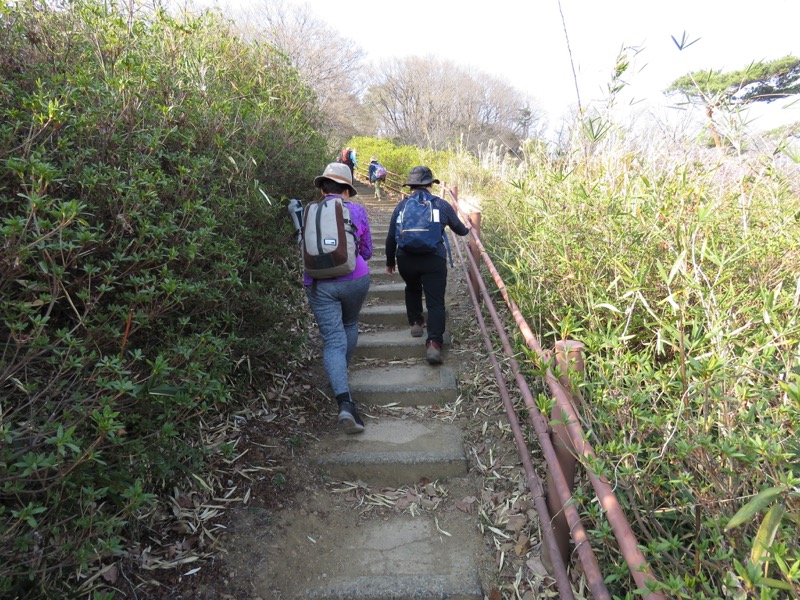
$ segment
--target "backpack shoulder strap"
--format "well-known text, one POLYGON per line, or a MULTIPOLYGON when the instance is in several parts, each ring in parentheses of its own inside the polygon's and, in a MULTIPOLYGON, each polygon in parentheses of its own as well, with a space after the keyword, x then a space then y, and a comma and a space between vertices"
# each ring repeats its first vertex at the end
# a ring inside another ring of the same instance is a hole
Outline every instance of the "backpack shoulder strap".
POLYGON ((345 225, 349 227, 350 231, 355 235, 357 228, 352 216, 350 207, 352 203, 341 198, 342 203, 343 207, 348 210, 347 217, 343 220, 345 221, 345 225))
POLYGON ((452 269, 454 266, 449 238, 449 237, 446 231, 443 231, 442 235, 449 259, 450 265, 452 269))

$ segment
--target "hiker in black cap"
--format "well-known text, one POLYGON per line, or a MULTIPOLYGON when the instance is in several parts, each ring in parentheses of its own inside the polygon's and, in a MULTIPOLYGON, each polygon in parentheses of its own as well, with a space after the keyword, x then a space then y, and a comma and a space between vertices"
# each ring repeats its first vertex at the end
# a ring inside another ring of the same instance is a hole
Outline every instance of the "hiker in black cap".
POLYGON ((444 239, 446 225, 459 236, 467 235, 470 229, 461 222, 452 206, 444 200, 430 192, 432 184, 440 182, 427 166, 415 166, 410 171, 407 182, 403 184, 411 189, 411 193, 398 203, 393 212, 386 241, 386 257, 387 273, 392 276, 395 270, 395 264, 405 283, 405 304, 412 337, 421 337, 425 323, 423 315, 422 296, 424 290, 428 320, 427 325, 426 358, 429 364, 440 364, 442 360, 441 351, 445 326, 445 297, 447 278, 447 250, 444 239))

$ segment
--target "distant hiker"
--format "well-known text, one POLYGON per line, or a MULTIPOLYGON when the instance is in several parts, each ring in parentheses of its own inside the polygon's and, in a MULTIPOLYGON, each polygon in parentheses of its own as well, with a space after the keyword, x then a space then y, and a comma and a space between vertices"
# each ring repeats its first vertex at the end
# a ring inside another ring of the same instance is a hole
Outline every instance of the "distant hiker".
POLYGON ((379 163, 376 156, 371 157, 368 173, 369 181, 374 185, 375 197, 379 202, 382 199, 381 194, 381 184, 386 180, 387 171, 385 167, 379 163))
POLYGON ((411 193, 398 203, 393 212, 386 241, 386 271, 391 277, 395 269, 395 263, 405 283, 405 302, 407 315, 412 337, 422 337, 424 324, 422 297, 424 291, 428 320, 427 326, 426 359, 430 365, 442 363, 441 351, 445 329, 445 297, 447 278, 447 250, 444 239, 446 226, 459 236, 467 235, 470 229, 460 221, 454 209, 449 203, 430 192, 431 184, 440 183, 427 166, 415 166, 410 171, 407 182, 402 185, 411 188, 411 193))
MULTIPOLYGON (((314 183, 324 198, 321 202, 332 206, 341 203, 337 211, 318 211, 321 218, 332 213, 341 219, 343 207, 350 213, 342 230, 345 236, 353 236, 357 250, 354 270, 347 274, 331 278, 315 279, 308 272, 310 262, 305 261, 304 285, 311 309, 316 319, 323 342, 323 364, 339 407, 338 420, 345 433, 361 433, 365 428, 349 389, 348 368, 357 343, 359 314, 370 285, 369 268, 366 261, 372 256, 373 248, 370 226, 365 208, 349 200, 358 193, 353 186, 352 174, 345 164, 335 162, 327 165, 322 175, 315 178, 314 183)), ((320 236, 319 245, 344 243, 348 240, 331 240, 336 234, 320 236)))
POLYGON ((339 161, 347 165, 351 172, 351 177, 354 182, 355 178, 354 172, 358 164, 356 156, 356 151, 350 147, 345 147, 342 151, 339 161))

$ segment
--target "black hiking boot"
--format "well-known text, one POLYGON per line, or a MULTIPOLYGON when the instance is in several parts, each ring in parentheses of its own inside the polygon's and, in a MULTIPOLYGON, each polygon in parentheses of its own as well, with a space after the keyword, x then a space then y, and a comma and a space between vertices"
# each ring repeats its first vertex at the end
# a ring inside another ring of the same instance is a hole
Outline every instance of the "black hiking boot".
POLYGON ((349 400, 339 401, 339 409, 338 420, 340 428, 347 434, 354 434, 364 432, 365 426, 353 402, 349 400))

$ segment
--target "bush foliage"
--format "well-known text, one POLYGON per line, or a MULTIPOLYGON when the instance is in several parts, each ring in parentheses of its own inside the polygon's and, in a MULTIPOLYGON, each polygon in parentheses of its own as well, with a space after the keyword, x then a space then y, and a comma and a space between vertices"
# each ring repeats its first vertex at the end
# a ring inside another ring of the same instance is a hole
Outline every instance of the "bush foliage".
POLYGON ((432 169, 435 177, 441 179, 448 168, 454 156, 452 152, 430 150, 396 143, 389 140, 369 137, 353 137, 346 145, 357 150, 359 160, 359 164, 364 166, 368 165, 370 156, 376 156, 381 163, 391 172, 405 177, 413 166, 426 165, 432 169))
POLYGON ((195 423, 206 413, 230 410, 239 396, 236 367, 246 355, 250 382, 292 354, 299 334, 300 285, 287 285, 296 267, 288 216, 279 198, 310 189, 326 144, 317 132, 315 101, 283 57, 268 48, 240 42, 224 21, 212 13, 182 18, 112 0, 74 0, 63 5, 23 0, 0 5, 0 313, 0 596, 77 596, 80 583, 108 559, 125 551, 125 536, 144 524, 154 496, 201 469, 205 454, 195 423))
MULTIPOLYGON (((579 147, 556 158, 535 149, 525 163, 527 169, 505 196, 484 207, 484 242, 504 268, 504 280, 523 311, 540 330, 546 347, 561 339, 579 339, 587 345, 587 373, 581 388, 598 463, 584 465, 610 481, 668 598, 790 598, 800 594, 800 551, 797 534, 800 511, 800 352, 800 239, 797 234, 800 197, 798 166, 781 154, 734 157, 658 147, 632 149, 609 143, 585 152, 579 147)), ((590 486, 580 486, 576 492, 613 594, 632 599, 634 585, 590 486)))

